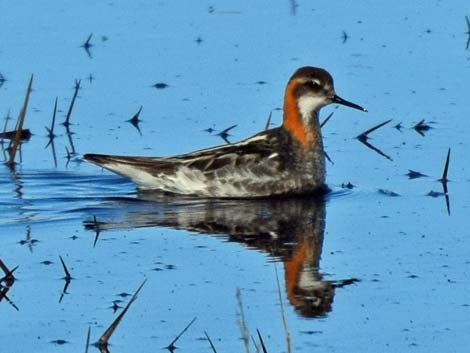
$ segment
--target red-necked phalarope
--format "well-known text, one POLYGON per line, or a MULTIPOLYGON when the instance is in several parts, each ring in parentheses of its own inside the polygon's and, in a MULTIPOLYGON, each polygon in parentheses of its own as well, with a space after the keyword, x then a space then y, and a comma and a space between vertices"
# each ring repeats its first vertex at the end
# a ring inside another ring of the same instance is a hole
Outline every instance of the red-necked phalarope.
POLYGON ((226 198, 246 198, 304 194, 318 192, 326 190, 324 153, 320 125, 318 117, 320 109, 329 104, 334 103, 365 111, 361 106, 345 100, 336 95, 331 75, 324 69, 312 67, 302 67, 296 71, 290 79, 285 90, 283 124, 279 127, 264 131, 237 143, 224 145, 170 157, 147 157, 86 154, 83 159, 116 173, 131 179, 142 190, 152 190, 168 193, 205 197, 226 198))

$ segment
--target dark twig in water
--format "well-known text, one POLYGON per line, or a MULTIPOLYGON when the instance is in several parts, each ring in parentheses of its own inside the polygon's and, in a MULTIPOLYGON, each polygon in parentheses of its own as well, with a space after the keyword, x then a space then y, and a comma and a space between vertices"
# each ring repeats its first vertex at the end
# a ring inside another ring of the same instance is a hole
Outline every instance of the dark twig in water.
POLYGON ((64 280, 69 281, 73 278, 72 277, 62 257, 60 256, 59 256, 61 263, 62 264, 65 275, 64 280))
POLYGON ((359 135, 357 136, 357 140, 358 139, 362 142, 366 141, 368 139, 368 135, 374 131, 382 127, 392 121, 392 119, 390 119, 377 125, 363 132, 359 135))
POLYGON ((100 232, 100 225, 98 221, 97 220, 96 216, 93 216, 94 220, 93 222, 93 226, 95 230, 95 237, 93 245, 93 249, 95 247, 97 242, 99 238, 100 232))
POLYGON ((0 279, 0 283, 4 281, 7 285, 11 285, 15 280, 15 276, 14 278, 13 274, 19 266, 14 267, 12 270, 8 270, 10 269, 5 265, 1 259, 0 260, 0 267, 3 271, 6 274, 1 278, 0 279))
POLYGON ((240 330, 246 353, 249 353, 249 332, 248 327, 247 327, 245 318, 243 305, 241 296, 241 292, 239 288, 237 288, 236 291, 236 297, 238 305, 237 320, 240 330))
POLYGON ((88 353, 88 349, 90 344, 90 337, 91 331, 91 327, 88 327, 87 336, 86 340, 85 353, 88 353))
POLYGON ((70 131, 69 126, 65 126, 67 138, 71 149, 69 154, 72 156, 74 156, 77 154, 75 148, 73 141, 72 134, 73 136, 73 132, 70 131))
POLYGON ((54 139, 53 141, 52 139, 50 144, 53 158, 55 168, 57 168, 57 157, 56 153, 54 139))
POLYGON ((228 144, 230 144, 230 140, 229 142, 228 138, 230 136, 229 131, 236 127, 237 127, 237 125, 233 125, 223 130, 216 135, 219 136, 228 144))
POLYGON ((15 310, 19 311, 18 305, 17 307, 12 300, 7 296, 7 294, 10 289, 10 287, 5 287, 1 288, 0 286, 0 303, 4 298, 15 310))
POLYGON ((131 119, 127 120, 131 125, 135 127, 141 136, 142 136, 142 134, 139 124, 141 121, 139 118, 141 112, 143 108, 143 106, 140 106, 139 110, 133 115, 131 119))
POLYGON ((96 244, 100 234, 102 230, 101 227, 101 225, 106 225, 106 222, 100 222, 95 215, 94 217, 93 215, 93 221, 87 220, 84 221, 85 229, 90 230, 94 230, 95 232, 95 236, 94 245, 96 244))
POLYGON ((354 185, 350 182, 346 183, 342 183, 341 187, 344 189, 350 189, 350 190, 356 187, 354 186, 356 185, 354 185))
MULTIPOLYGON (((36 239, 32 239, 31 236, 31 228, 28 224, 26 227, 25 239, 18 242, 22 245, 27 245, 31 253, 33 253, 33 249, 34 245, 39 241, 36 239)), ((23 186, 23 184, 19 177, 21 175, 18 173, 14 173, 14 174, 16 181, 16 186, 15 190, 18 198, 22 198, 23 194, 22 190, 23 186)))
POLYGON ((251 340, 255 348, 256 352, 257 353, 261 352, 260 351, 260 349, 258 345, 253 336, 254 335, 250 335, 251 340))
POLYGON ((65 121, 61 124, 63 125, 67 128, 70 124, 70 119, 75 102, 76 98, 77 98, 78 92, 80 88, 81 80, 76 80, 75 83, 74 89, 74 93, 68 110, 66 116, 65 121))
POLYGON ((443 192, 439 192, 432 190, 425 195, 428 196, 435 198, 442 196, 444 196, 444 193, 443 192))
POLYGON ((212 341, 206 331, 204 331, 204 333, 206 337, 206 338, 209 342, 212 350, 214 352, 212 353, 217 353, 217 351, 212 341))
POLYGON ((449 197, 447 184, 449 180, 448 179, 448 172, 450 160, 450 155, 451 149, 449 148, 447 154, 443 172, 441 179, 439 179, 442 185, 446 203, 446 208, 449 215, 450 215, 450 199, 449 197))
POLYGON ((451 213, 450 208, 450 197, 448 193, 447 188, 445 189, 444 190, 445 195, 444 196, 446 204, 446 207, 449 217, 451 213))
POLYGON ((345 44, 349 38, 349 36, 346 31, 343 31, 342 34, 342 43, 345 44))
POLYGON ((71 154, 67 147, 68 146, 65 146, 66 154, 66 162, 65 167, 68 167, 69 164, 71 159, 71 154))
POLYGON ((286 344, 287 348, 287 352, 290 353, 292 352, 291 347, 291 342, 290 335, 287 324, 285 316, 284 311, 280 286, 278 274, 277 270, 277 266, 275 264, 275 270, 277 286, 278 297, 280 305, 281 316, 285 334, 286 344))
POLYGON ((10 112, 9 110, 8 112, 4 119, 5 120, 4 125, 3 131, 0 138, 0 142, 2 149, 3 156, 4 160, 7 160, 4 145, 4 138, 3 134, 5 134, 7 130, 9 120, 11 119, 10 112))
POLYGON ((116 313, 117 311, 118 310, 122 308, 123 307, 120 307, 118 303, 122 301, 119 300, 114 300, 113 303, 114 304, 110 307, 113 311, 113 313, 116 313))
POLYGON ((441 179, 439 180, 444 183, 445 182, 446 184, 448 180, 447 175, 448 177, 448 172, 450 160, 450 154, 451 150, 449 147, 447 154, 445 163, 441 179))
POLYGON ((192 324, 196 321, 197 317, 194 317, 188 325, 180 332, 166 348, 171 352, 172 352, 176 349, 175 344, 182 335, 189 329, 192 324))
POLYGON ((320 125, 321 128, 330 120, 334 113, 334 111, 330 113, 320 125))
POLYGON ((258 336, 263 352, 263 353, 267 353, 267 349, 266 348, 262 337, 259 330, 257 328, 257 332, 258 336))
POLYGON ((166 83, 162 82, 158 82, 151 86, 153 87, 160 90, 168 88, 170 86, 166 83))
POLYGON ((387 155, 379 149, 368 142, 369 137, 368 135, 374 131, 382 127, 387 124, 392 120, 390 119, 377 125, 363 132, 359 135, 356 138, 363 144, 370 149, 374 151, 380 155, 390 160, 392 160, 392 158, 387 155))
POLYGON ((408 170, 410 171, 405 175, 407 175, 409 179, 414 179, 423 177, 427 177, 428 176, 417 171, 412 170, 408 170))
POLYGON ((0 302, 4 299, 15 309, 19 312, 19 308, 11 301, 7 295, 8 292, 13 285, 15 281, 15 277, 13 275, 14 271, 19 267, 17 266, 11 270, 10 271, 6 265, 5 265, 1 259, 0 260, 0 266, 3 271, 6 274, 0 280, 0 302))
POLYGON ((0 88, 2 87, 7 80, 4 76, 4 75, 0 73, 0 88))
POLYGON ((442 175, 442 177, 437 181, 441 182, 442 186, 443 192, 439 192, 431 190, 427 195, 428 196, 435 197, 444 196, 446 205, 446 207, 449 217, 451 213, 450 208, 450 197, 448 191, 448 187, 447 185, 449 180, 448 177, 448 173, 450 161, 450 154, 451 150, 449 147, 447 154, 442 175))
POLYGON ((334 165, 334 163, 326 151, 324 151, 325 158, 332 164, 334 165))
POLYGON ((4 119, 5 121, 3 131, 4 134, 7 130, 9 120, 11 120, 12 119, 10 115, 10 110, 8 110, 8 112, 4 119))
POLYGON ((56 136, 54 133, 54 130, 56 118, 57 109, 58 99, 56 96, 54 107, 53 110, 53 114, 50 128, 46 127, 44 128, 47 130, 48 134, 49 141, 47 145, 46 144, 46 148, 51 144, 56 136))
POLYGON ((273 111, 271 111, 268 116, 268 118, 266 122, 264 130, 268 130, 271 124, 272 112, 273 111))
POLYGON ((4 282, 8 285, 10 285, 14 282, 16 278, 13 275, 14 272, 18 269, 19 265, 18 265, 11 270, 5 269, 7 270, 6 272, 4 268, 5 275, 1 278, 0 279, 0 283, 3 282, 4 282))
POLYGON ((81 46, 86 52, 89 58, 92 58, 91 52, 91 48, 93 45, 91 43, 91 39, 93 35, 93 33, 91 33, 86 40, 81 46))
POLYGON ((418 132, 421 136, 425 136, 424 133, 432 128, 430 125, 426 124, 424 119, 423 119, 419 122, 413 127, 417 133, 418 132))
POLYGON ((21 135, 26 114, 30 96, 32 90, 33 74, 31 76, 26 93, 23 105, 19 115, 15 129, 16 133, 14 137, 10 142, 8 149, 9 149, 9 159, 8 164, 11 169, 13 168, 14 164, 15 157, 19 146, 20 145, 21 135))
POLYGON ((203 130, 204 131, 205 131, 209 133, 210 134, 211 134, 215 131, 216 131, 214 128, 210 127, 203 130))
POLYGON ((444 196, 446 204, 448 215, 450 215, 450 198, 447 190, 447 186, 444 187, 445 184, 442 184, 444 189, 444 191, 442 192, 440 192, 432 190, 425 195, 428 196, 435 198, 439 197, 444 196))
POLYGON ((361 143, 370 149, 382 156, 391 161, 393 160, 392 158, 376 147, 368 142, 367 140, 362 140, 358 139, 361 143))
POLYGON ((9 271, 10 273, 10 271, 6 265, 5 265, 1 259, 0 260, 0 267, 6 275, 9 271))
POLYGON ((57 157, 55 147, 54 140, 56 136, 54 133, 54 130, 56 118, 58 99, 57 97, 56 97, 54 106, 52 119, 50 128, 46 127, 44 128, 47 130, 49 139, 47 145, 46 144, 45 148, 51 146, 52 155, 53 157, 54 165, 57 169, 57 157))
POLYGON ((59 303, 61 303, 65 294, 67 294, 67 290, 69 286, 72 279, 72 277, 66 266, 64 261, 62 257, 60 255, 59 257, 62 264, 65 275, 63 278, 65 281, 64 287, 62 291, 61 295, 59 299, 59 303))
POLYGON ((65 279, 64 287, 62 291, 61 295, 59 299, 59 304, 60 302, 61 304, 64 297, 66 293, 67 295, 67 291, 69 286, 71 282, 70 280, 65 279))
POLYGON ((102 335, 99 339, 96 345, 101 349, 106 349, 108 345, 108 342, 115 330, 126 313, 130 306, 136 299, 138 294, 146 282, 146 278, 139 287, 131 298, 128 303, 122 311, 111 324, 108 328, 102 335))

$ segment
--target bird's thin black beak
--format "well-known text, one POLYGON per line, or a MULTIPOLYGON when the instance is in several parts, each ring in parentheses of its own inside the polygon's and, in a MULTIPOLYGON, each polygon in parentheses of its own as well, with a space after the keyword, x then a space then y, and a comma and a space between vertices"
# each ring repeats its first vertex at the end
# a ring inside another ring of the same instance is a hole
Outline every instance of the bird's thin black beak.
POLYGON ((348 101, 342 98, 337 95, 334 95, 333 98, 332 102, 338 104, 339 104, 350 107, 356 109, 366 112, 367 112, 367 109, 360 106, 354 103, 348 101))

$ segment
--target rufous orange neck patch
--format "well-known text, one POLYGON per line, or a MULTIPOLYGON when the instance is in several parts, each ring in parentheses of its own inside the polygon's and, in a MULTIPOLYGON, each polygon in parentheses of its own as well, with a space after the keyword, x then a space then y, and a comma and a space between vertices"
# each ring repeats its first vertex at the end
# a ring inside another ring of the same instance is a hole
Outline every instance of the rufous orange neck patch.
POLYGON ((307 256, 307 245, 303 241, 296 249, 293 254, 291 259, 284 262, 285 272, 285 276, 286 288, 287 296, 291 304, 295 305, 300 302, 296 296, 295 290, 299 283, 301 273, 303 264, 307 256))
POLYGON ((294 79, 288 83, 285 94, 284 101, 284 110, 283 125, 290 133, 301 145, 305 147, 311 144, 313 140, 313 134, 309 130, 305 128, 297 103, 297 99, 294 93, 295 88, 297 83, 294 79))

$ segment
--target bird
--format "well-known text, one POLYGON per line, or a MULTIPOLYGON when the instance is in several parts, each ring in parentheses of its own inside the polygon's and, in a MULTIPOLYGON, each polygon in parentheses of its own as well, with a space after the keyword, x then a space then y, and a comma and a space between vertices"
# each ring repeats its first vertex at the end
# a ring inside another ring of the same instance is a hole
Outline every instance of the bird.
POLYGON ((283 197, 325 193, 329 190, 325 182, 325 157, 319 119, 319 113, 322 108, 330 104, 337 104, 367 112, 365 108, 344 99, 336 94, 332 76, 324 69, 316 67, 307 66, 297 69, 288 81, 284 94, 283 123, 278 127, 262 131, 237 143, 221 145, 184 154, 166 157, 128 156, 93 154, 84 154, 83 159, 132 180, 139 190, 156 192, 165 194, 205 198, 233 198, 237 199, 283 197))

